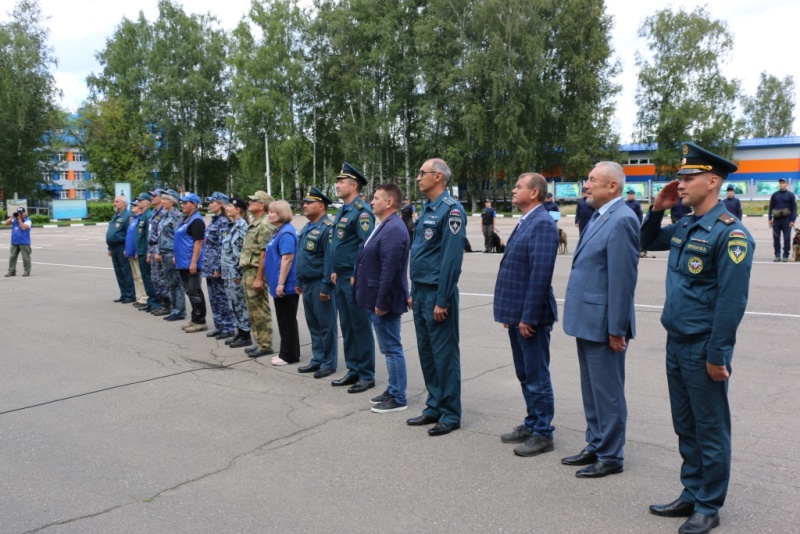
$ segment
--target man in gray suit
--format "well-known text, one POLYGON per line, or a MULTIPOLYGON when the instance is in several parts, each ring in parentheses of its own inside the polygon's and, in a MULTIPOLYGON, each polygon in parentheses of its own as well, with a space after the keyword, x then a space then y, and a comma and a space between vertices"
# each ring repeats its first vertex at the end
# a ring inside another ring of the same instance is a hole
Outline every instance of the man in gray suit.
POLYGON ((639 221, 621 199, 626 179, 622 167, 615 162, 599 162, 590 173, 585 185, 588 194, 587 201, 596 211, 585 229, 575 250, 564 306, 563 325, 566 334, 576 337, 584 410, 587 423, 585 447, 579 454, 561 459, 564 465, 583 466, 575 475, 581 478, 597 478, 622 472, 627 412, 624 390, 625 357, 628 341, 635 336, 634 295, 637 280, 639 252, 639 221))

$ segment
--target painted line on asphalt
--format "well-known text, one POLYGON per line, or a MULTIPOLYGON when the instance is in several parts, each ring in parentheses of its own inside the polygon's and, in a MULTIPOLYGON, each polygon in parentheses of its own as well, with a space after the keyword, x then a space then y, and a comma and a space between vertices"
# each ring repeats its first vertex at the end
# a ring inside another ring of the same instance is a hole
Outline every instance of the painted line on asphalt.
MULTIPOLYGON (((779 313, 757 312, 746 311, 744 315, 751 315, 772 317, 795 318, 800 318, 800 314, 783 314, 779 313)), ((639 304, 635 304, 635 308, 641 308, 658 310, 662 310, 663 306, 639 304)), ((475 293, 466 293, 460 292, 460 296, 469 296, 493 298, 494 295, 475 293)), ((555 299, 559 304, 563 304, 565 299, 555 299)))

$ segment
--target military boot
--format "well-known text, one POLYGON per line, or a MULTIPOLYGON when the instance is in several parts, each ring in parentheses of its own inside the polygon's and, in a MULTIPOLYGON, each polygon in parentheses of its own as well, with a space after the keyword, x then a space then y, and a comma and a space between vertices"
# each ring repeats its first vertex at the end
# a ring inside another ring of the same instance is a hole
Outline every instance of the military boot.
POLYGON ((241 336, 236 340, 230 344, 231 349, 232 348, 246 347, 253 344, 251 336, 250 331, 241 331, 241 336))

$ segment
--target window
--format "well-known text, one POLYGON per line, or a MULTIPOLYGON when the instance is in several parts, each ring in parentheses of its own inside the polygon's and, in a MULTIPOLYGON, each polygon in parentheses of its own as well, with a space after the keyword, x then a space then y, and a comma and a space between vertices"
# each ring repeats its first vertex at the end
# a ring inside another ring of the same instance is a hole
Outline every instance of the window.
POLYGON ((84 199, 85 197, 85 191, 83 190, 76 190, 75 197, 75 199, 84 199))
POLYGON ((83 171, 74 171, 74 179, 77 180, 81 181, 85 179, 83 171))
POLYGON ((57 179, 62 180, 67 180, 67 171, 60 171, 58 174, 59 178, 57 179))
POLYGON ((83 162, 84 160, 84 156, 82 153, 78 152, 74 152, 73 155, 73 161, 78 162, 83 162))
POLYGON ((61 162, 66 161, 67 157, 66 153, 62 152, 58 152, 60 153, 57 153, 57 158, 59 162, 61 162))
POLYGON ((65 200, 69 199, 69 191, 67 190, 61 190, 59 196, 60 194, 59 198, 63 200, 65 200))

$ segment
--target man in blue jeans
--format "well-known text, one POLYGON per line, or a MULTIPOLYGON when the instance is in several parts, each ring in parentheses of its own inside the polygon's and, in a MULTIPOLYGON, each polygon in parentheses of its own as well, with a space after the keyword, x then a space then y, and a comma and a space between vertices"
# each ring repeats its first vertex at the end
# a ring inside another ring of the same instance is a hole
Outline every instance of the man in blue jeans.
POLYGON ((374 405, 372 412, 381 413, 407 410, 406 390, 407 374, 400 333, 402 314, 408 311, 407 305, 409 294, 407 276, 410 245, 408 230, 398 212, 402 197, 401 190, 394 183, 377 187, 371 204, 373 213, 378 223, 360 251, 352 280, 353 286, 353 298, 357 305, 367 310, 370 315, 381 352, 385 355, 389 377, 387 391, 369 401, 374 405))
POLYGON ((517 443, 513 453, 519 456, 534 456, 554 450, 553 434, 554 398, 549 368, 550 360, 550 333, 557 318, 557 307, 552 287, 552 280, 559 240, 556 223, 543 206, 548 185, 541 174, 527 173, 520 176, 512 192, 512 203, 520 209, 523 215, 508 240, 499 269, 495 287, 494 318, 508 330, 514 365, 526 405, 526 414, 523 424, 500 436, 503 443, 517 443))

